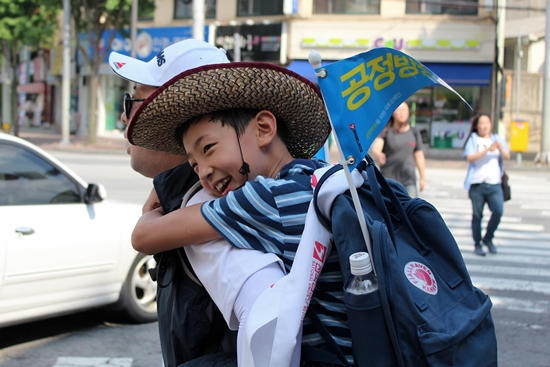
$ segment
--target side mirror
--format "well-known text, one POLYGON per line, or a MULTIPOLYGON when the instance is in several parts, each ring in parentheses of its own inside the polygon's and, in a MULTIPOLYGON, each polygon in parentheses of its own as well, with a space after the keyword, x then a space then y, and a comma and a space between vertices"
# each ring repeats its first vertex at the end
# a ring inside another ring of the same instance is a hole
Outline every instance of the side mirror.
POLYGON ((89 184, 86 190, 84 201, 87 204, 95 203, 103 201, 107 196, 107 194, 105 189, 102 185, 98 184, 95 184, 91 183, 93 184, 89 184))

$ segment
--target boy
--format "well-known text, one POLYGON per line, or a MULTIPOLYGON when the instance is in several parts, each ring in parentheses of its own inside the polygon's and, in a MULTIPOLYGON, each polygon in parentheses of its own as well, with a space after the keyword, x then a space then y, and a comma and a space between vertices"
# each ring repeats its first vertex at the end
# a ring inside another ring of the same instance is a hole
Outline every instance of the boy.
MULTIPOLYGON (((205 250, 205 246, 195 244, 224 238, 235 247, 259 250, 266 254, 277 254, 289 270, 303 230, 306 213, 312 197, 311 173, 326 164, 309 160, 325 141, 330 130, 328 119, 320 93, 312 84, 286 69, 267 64, 233 63, 189 70, 166 84, 140 107, 129 127, 129 140, 150 149, 186 154, 206 191, 219 198, 200 205, 194 205, 163 216, 160 209, 145 213, 136 226, 132 238, 133 245, 139 252, 152 253, 184 246, 199 277, 231 326, 245 322, 247 311, 259 294, 283 275, 272 258, 255 256, 255 252, 213 247, 215 251, 205 250), (244 270, 246 279, 233 273, 244 270)), ((341 279, 331 283, 323 296, 334 298, 340 305, 325 308, 320 313, 335 321, 342 337, 338 338, 346 354, 350 354, 349 336, 342 303, 334 295, 342 290, 341 279)))

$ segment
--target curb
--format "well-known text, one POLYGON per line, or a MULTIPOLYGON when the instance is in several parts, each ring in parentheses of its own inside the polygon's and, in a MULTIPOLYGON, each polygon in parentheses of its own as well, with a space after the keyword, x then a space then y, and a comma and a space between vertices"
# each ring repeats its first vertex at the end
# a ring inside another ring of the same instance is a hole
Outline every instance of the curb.
POLYGON ((87 144, 87 136, 70 134, 69 139, 69 144, 62 143, 62 135, 53 127, 39 127, 22 127, 19 133, 19 137, 28 141, 47 151, 56 151, 113 154, 111 153, 122 154, 127 154, 127 149, 129 145, 122 132, 115 132, 108 136, 103 135, 97 137, 95 144, 87 144))
MULTIPOLYGON (((39 126, 37 127, 21 127, 19 137, 24 139, 34 144, 47 151, 53 151, 106 154, 127 154, 129 143, 124 137, 123 132, 117 131, 104 135, 98 136, 95 144, 87 144, 87 136, 71 134, 69 138, 70 144, 66 145, 61 144, 61 134, 57 131, 55 127, 47 126, 39 126)), ((449 150, 442 150, 431 148, 427 148, 425 152, 426 158, 426 166, 429 168, 445 168, 462 169, 467 170, 469 164, 462 157, 462 151, 457 149, 449 150)), ((514 171, 550 172, 550 165, 537 165, 531 160, 524 159, 519 166, 515 160, 515 154, 512 159, 504 162, 505 170, 514 171)), ((331 147, 331 160, 335 162, 338 160, 338 155, 335 150, 335 147, 331 147)))

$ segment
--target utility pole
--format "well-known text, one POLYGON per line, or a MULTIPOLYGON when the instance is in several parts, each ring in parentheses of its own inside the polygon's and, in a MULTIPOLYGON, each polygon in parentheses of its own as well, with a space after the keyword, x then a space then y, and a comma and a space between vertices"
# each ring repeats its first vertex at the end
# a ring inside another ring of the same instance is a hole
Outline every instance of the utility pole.
POLYGON ((205 12, 205 0, 193 0, 192 3, 193 16, 192 37, 198 40, 204 41, 204 34, 205 12))
MULTIPOLYGON (((515 120, 519 121, 520 102, 521 90, 521 61, 523 56, 522 45, 522 28, 520 27, 518 28, 517 45, 516 72, 516 107, 515 120)), ((522 153, 517 151, 516 155, 516 159, 517 165, 521 165, 522 157, 522 153)))
MULTIPOLYGON (((138 9, 138 0, 133 0, 131 10, 131 42, 130 55, 132 58, 136 58, 137 42, 137 31, 138 9)), ((135 82, 129 80, 129 94, 133 94, 135 82)))
POLYGON ((498 0, 497 5, 497 13, 496 15, 497 23, 496 27, 497 57, 496 84, 496 93, 495 114, 494 119, 497 131, 501 136, 504 136, 504 132, 502 127, 501 114, 501 105, 503 89, 502 87, 503 79, 503 75, 502 71, 504 62, 504 35, 506 11, 506 0, 498 0))
POLYGON ((64 19, 63 34, 63 54, 62 89, 62 138, 59 145, 70 145, 69 135, 70 125, 70 0, 63 0, 64 19))
POLYGON ((550 146, 550 0, 546 0, 546 19, 545 42, 545 52, 543 94, 542 114, 541 149, 535 158, 535 163, 538 165, 546 163, 547 165, 549 162, 550 146))

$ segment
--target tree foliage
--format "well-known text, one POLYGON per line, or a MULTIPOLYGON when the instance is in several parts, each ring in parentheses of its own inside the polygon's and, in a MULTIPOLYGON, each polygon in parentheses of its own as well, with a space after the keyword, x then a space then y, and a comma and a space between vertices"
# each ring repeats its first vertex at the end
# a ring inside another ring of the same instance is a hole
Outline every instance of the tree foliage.
POLYGON ((56 31, 57 17, 60 8, 61 0, 0 0, 0 40, 7 41, 14 51, 18 51, 24 46, 39 47, 41 43, 50 43, 53 36, 56 31))

